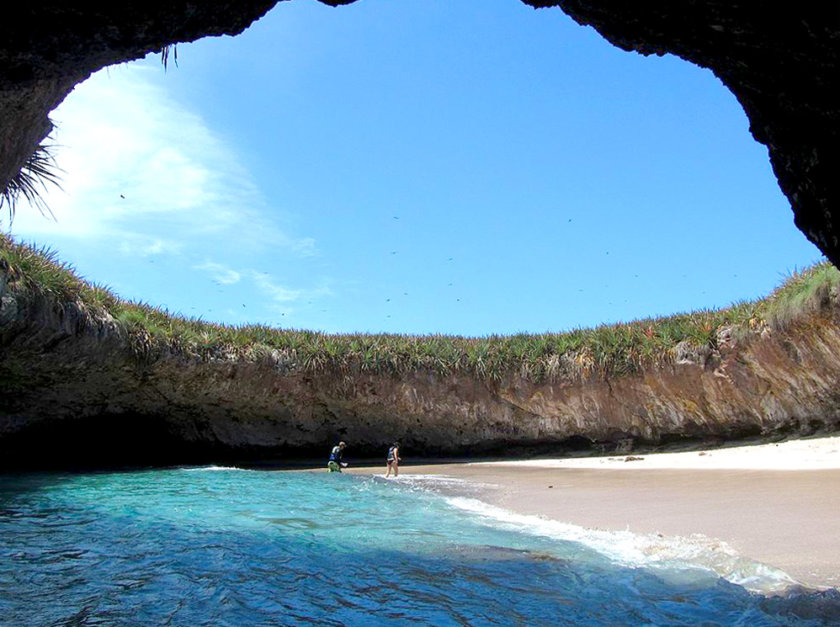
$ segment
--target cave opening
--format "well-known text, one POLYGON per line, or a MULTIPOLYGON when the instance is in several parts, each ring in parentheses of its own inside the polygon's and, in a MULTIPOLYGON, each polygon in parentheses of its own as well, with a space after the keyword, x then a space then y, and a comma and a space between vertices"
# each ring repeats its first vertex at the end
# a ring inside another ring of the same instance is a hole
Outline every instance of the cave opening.
POLYGON ((58 109, 59 143, 83 142, 88 153, 68 157, 67 194, 50 197, 60 221, 53 225, 28 212, 17 217, 16 233, 55 247, 88 277, 112 286, 124 297, 146 300, 184 315, 236 324, 251 322, 343 332, 451 333, 465 335, 553 331, 726 304, 767 293, 785 270, 814 261, 819 252, 790 227, 787 202, 774 184, 764 148, 750 139, 742 107, 711 73, 673 57, 644 57, 623 52, 552 8, 535 12, 521 3, 499 0, 478 14, 469 3, 404 3, 395 8, 368 2, 334 10, 317 3, 282 2, 241 36, 180 45, 179 67, 162 72, 157 58, 94 76, 58 109), (82 176, 74 180, 73 167, 81 163, 82 176))

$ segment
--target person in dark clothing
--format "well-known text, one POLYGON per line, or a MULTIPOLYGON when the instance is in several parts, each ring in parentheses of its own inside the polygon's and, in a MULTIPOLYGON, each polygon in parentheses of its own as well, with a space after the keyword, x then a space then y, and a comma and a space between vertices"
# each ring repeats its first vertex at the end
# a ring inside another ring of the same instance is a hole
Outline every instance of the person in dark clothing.
POLYGON ((342 461, 343 455, 343 451, 346 446, 345 442, 341 442, 332 448, 328 463, 328 472, 341 472, 341 468, 346 468, 348 464, 342 461))
POLYGON ((399 456, 399 443, 395 442, 389 449, 386 461, 387 467, 385 478, 389 477, 393 469, 394 472, 394 476, 397 477, 399 473, 399 462, 401 458, 399 456))

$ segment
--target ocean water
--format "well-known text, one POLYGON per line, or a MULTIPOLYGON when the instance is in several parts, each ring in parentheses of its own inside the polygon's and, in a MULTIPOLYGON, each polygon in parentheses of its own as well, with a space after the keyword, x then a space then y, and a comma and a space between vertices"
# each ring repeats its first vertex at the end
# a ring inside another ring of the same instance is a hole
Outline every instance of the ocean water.
POLYGON ((271 472, 212 467, 80 474, 32 474, 0 476, 0 625, 537 625, 840 625, 840 596, 834 591, 773 597, 766 594, 791 583, 785 574, 696 541, 677 541, 595 531, 515 514, 481 503, 465 486, 429 477, 404 477, 398 481, 323 472, 271 472))

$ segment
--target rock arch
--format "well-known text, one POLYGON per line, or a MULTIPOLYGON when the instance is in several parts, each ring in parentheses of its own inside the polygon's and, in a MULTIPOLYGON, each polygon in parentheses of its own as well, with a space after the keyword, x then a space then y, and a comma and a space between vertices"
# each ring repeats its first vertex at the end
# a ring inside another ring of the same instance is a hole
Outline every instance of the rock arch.
MULTIPOLYGON (((753 137, 767 147, 774 172, 793 209, 797 226, 836 265, 840 267, 840 106, 833 94, 840 71, 840 11, 834 3, 793 3, 775 8, 745 0, 676 3, 668 0, 520 0, 535 8, 558 6, 580 24, 592 26, 613 45, 645 54, 672 54, 713 71, 734 94, 747 112, 753 137)), ((0 24, 0 189, 4 189, 51 129, 48 115, 75 86, 101 67, 139 58, 172 43, 191 41, 207 36, 237 35, 276 4, 278 0, 171 0, 163 4, 136 1, 81 3, 77 6, 58 0, 35 3, 16 3, 0 24)), ((319 0, 331 6, 349 4, 357 0, 319 0)))

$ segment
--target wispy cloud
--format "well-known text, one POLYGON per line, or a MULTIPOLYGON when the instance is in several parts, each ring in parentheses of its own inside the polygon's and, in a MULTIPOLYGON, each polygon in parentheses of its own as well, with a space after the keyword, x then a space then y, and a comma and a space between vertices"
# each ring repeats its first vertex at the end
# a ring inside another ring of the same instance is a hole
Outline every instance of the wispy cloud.
POLYGON ((202 117, 176 101, 161 84, 160 69, 130 64, 99 73, 78 87, 55 112, 56 159, 62 171, 62 189, 51 189, 45 199, 58 220, 45 220, 34 208, 19 207, 11 230, 15 236, 73 254, 87 264, 85 275, 113 286, 124 296, 168 305, 172 308, 239 323, 254 319, 289 321, 295 308, 306 311, 309 302, 331 296, 328 277, 314 277, 309 258, 319 253, 313 238, 295 235, 286 225, 294 221, 294 213, 271 204, 237 154, 235 145, 210 128, 202 117), (253 268, 286 270, 282 277, 259 272, 253 268))
POLYGON ((296 289, 290 289, 273 281, 270 276, 263 273, 252 271, 251 276, 257 287, 261 293, 273 301, 281 303, 289 302, 298 300, 303 294, 302 290, 296 289))
POLYGON ((154 255, 167 254, 176 254, 180 252, 182 248, 181 243, 161 238, 143 236, 139 236, 132 234, 124 234, 124 238, 119 247, 119 251, 126 255, 137 257, 146 257, 154 255))
POLYGON ((271 206, 239 159, 234 148, 212 131, 202 118, 177 102, 156 82, 158 69, 136 64, 111 68, 109 72, 99 72, 76 89, 54 113, 57 163, 63 171, 63 190, 51 189, 45 198, 57 221, 46 220, 29 207, 20 207, 11 232, 26 237, 55 235, 109 243, 125 254, 161 254, 200 250, 209 245, 253 248, 266 247, 299 257, 310 256, 316 252, 315 242, 310 238, 293 236, 276 224, 282 210, 271 206))
POLYGON ((204 271, 210 275, 212 279, 220 284, 231 285, 240 283, 247 284, 265 301, 268 308, 274 310, 278 310, 278 305, 282 304, 279 310, 287 311, 287 304, 304 299, 314 299, 332 295, 332 291, 325 284, 315 288, 293 288, 283 284, 270 274, 252 269, 234 269, 224 264, 208 260, 203 263, 193 266, 193 269, 204 271))
POLYGON ((241 274, 237 271, 233 270, 222 264, 217 263, 210 261, 208 261, 202 264, 194 266, 194 269, 203 270, 211 274, 214 280, 224 284, 233 284, 239 282, 241 278, 241 274))
MULTIPOLYGON (((306 299, 311 300, 333 295, 332 290, 325 284, 312 288, 292 288, 281 283, 268 273, 251 269, 240 272, 251 280, 258 291, 266 300, 271 301, 274 305, 285 304, 306 299)), ((279 310, 286 310, 283 306, 279 310)), ((275 305, 272 309, 278 309, 275 305)))

